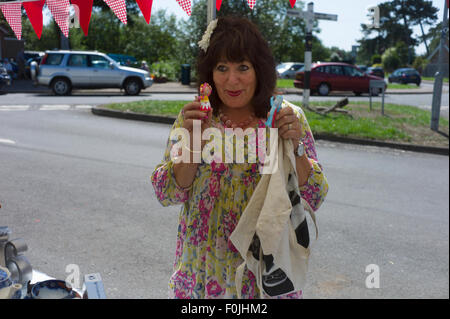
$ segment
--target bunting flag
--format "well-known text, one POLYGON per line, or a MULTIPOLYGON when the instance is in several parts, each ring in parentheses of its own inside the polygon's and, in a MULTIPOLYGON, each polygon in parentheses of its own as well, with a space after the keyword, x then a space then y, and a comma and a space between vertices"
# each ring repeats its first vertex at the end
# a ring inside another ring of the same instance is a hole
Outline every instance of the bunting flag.
MULTIPOLYGON (((39 39, 41 38, 43 26, 43 18, 42 9, 45 3, 53 16, 56 23, 64 35, 68 38, 69 32, 70 0, 29 0, 23 3, 24 7, 35 32, 39 39)), ((0 2, 0 9, 18 39, 22 38, 21 12, 22 3, 18 2, 9 3, 5 2, 0 2)), ((87 37, 92 12, 93 0, 71 0, 72 4, 76 6, 75 10, 79 20, 83 32, 87 37)), ((122 23, 127 24, 127 17, 126 4, 125 0, 103 0, 112 10, 122 23)), ((136 0, 137 3, 147 23, 150 23, 153 0, 136 0)), ((191 17, 192 0, 176 0, 183 10, 191 17)), ((246 0, 251 10, 256 4, 256 0, 246 0)), ((223 0, 216 0, 216 9, 220 11, 223 0)), ((292 8, 296 5, 296 0, 289 0, 292 8)))
POLYGON ((79 15, 79 19, 80 25, 86 37, 88 35, 88 31, 91 17, 93 2, 93 0, 71 0, 72 5, 74 5, 78 6, 78 10, 75 10, 77 15, 78 13, 79 15))
POLYGON ((152 8, 152 4, 153 0, 136 0, 141 11, 148 25, 150 23, 151 13, 152 8))
POLYGON ((53 16, 55 21, 59 27, 64 36, 68 38, 69 32, 69 23, 68 18, 70 10, 70 5, 69 0, 46 0, 47 4, 47 6, 53 16))
POLYGON ((252 8, 253 10, 254 5, 255 7, 256 1, 257 0, 247 0, 248 4, 251 10, 252 8))
POLYGON ((31 24, 38 38, 40 39, 42 34, 43 24, 43 18, 42 9, 45 3, 45 0, 39 0, 41 1, 29 2, 24 2, 23 5, 24 7, 31 24))
POLYGON ((11 27, 16 36, 16 38, 20 40, 22 35, 21 14, 21 3, 11 3, 7 4, 1 4, 0 7, 3 14, 5 18, 11 27))
POLYGON ((189 16, 191 16, 191 0, 176 0, 178 3, 187 14, 189 16))
POLYGON ((112 10, 122 23, 127 24, 127 16, 126 5, 125 0, 104 0, 104 1, 112 10))
POLYGON ((219 12, 221 7, 222 1, 222 0, 216 0, 216 8, 219 12))

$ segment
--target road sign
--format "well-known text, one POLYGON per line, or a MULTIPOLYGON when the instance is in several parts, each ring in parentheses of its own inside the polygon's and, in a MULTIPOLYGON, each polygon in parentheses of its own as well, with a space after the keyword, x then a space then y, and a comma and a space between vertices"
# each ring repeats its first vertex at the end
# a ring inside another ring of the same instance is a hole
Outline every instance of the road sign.
POLYGON ((326 20, 337 21, 338 16, 334 14, 316 13, 314 13, 314 18, 317 20, 326 20))
POLYGON ((300 18, 304 18, 306 12, 305 12, 298 10, 292 9, 288 9, 287 11, 287 15, 290 16, 300 18))

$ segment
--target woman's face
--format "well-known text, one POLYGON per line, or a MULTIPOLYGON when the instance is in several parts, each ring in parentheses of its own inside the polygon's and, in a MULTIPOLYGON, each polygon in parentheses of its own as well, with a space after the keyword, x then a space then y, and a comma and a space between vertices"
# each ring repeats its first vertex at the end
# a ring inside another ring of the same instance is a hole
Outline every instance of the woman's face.
POLYGON ((224 61, 220 61, 213 70, 213 80, 219 97, 226 107, 237 108, 250 107, 252 98, 253 98, 257 86, 257 82, 255 70, 251 62, 245 60, 245 61, 238 63, 224 61))

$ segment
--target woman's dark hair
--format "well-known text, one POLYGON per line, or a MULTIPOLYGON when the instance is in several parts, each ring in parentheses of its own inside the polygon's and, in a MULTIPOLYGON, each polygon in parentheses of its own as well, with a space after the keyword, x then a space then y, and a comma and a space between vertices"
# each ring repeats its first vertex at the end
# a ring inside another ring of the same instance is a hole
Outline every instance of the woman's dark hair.
POLYGON ((262 36, 260 32, 256 26, 246 18, 234 17, 224 17, 218 19, 217 26, 212 34, 209 46, 206 53, 201 49, 197 61, 198 85, 207 82, 212 86, 213 92, 209 98, 213 107, 214 115, 218 115, 218 107, 222 104, 217 92, 213 80, 213 70, 222 57, 230 62, 237 63, 247 60, 251 62, 255 70, 257 81, 257 85, 252 102, 256 116, 265 118, 270 108, 270 98, 274 93, 276 86, 276 78, 275 61, 267 42, 262 36))

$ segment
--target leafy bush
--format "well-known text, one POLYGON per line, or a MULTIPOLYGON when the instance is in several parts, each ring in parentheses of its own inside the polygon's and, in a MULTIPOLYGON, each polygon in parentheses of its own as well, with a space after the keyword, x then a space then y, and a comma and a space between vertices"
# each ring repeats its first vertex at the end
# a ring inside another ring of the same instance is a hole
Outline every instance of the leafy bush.
POLYGON ((387 72, 392 72, 396 69, 400 67, 401 62, 399 56, 398 56, 396 48, 388 48, 384 53, 382 57, 382 61, 383 67, 387 72))
POLYGON ((172 61, 162 61, 160 62, 156 62, 151 65, 151 72, 153 76, 154 74, 155 80, 154 78, 155 82, 159 82, 174 81, 177 79, 177 67, 177 63, 176 63, 172 61))
POLYGON ((372 65, 376 64, 380 64, 382 62, 382 58, 381 55, 377 54, 376 54, 372 56, 371 59, 371 63, 372 65))

